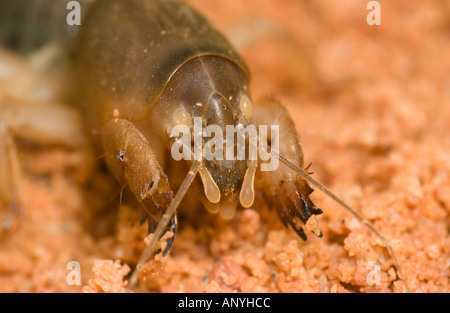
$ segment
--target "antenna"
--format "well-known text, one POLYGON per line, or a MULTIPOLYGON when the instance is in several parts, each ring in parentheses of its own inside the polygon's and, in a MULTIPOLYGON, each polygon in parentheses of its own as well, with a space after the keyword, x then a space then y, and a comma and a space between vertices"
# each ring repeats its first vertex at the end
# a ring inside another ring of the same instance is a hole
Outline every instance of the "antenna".
POLYGON ((154 247, 157 241, 163 234, 167 226, 179 205, 194 179, 200 169, 201 161, 195 159, 189 171, 180 187, 165 213, 164 213, 155 230, 154 235, 142 254, 134 271, 130 279, 128 289, 134 289, 143 266, 147 261, 154 250, 154 247))
POLYGON ((269 147, 265 145, 260 143, 260 146, 265 149, 273 156, 277 158, 284 164, 300 175, 304 179, 312 184, 318 188, 328 196, 343 207, 366 226, 373 232, 382 240, 389 252, 393 260, 399 276, 402 281, 404 282, 406 290, 409 294, 410 291, 409 286, 403 274, 402 269, 399 263, 395 253, 389 241, 385 238, 383 234, 378 231, 372 224, 359 213, 348 205, 330 190, 322 184, 313 178, 306 172, 299 168, 279 154, 274 151, 269 147))

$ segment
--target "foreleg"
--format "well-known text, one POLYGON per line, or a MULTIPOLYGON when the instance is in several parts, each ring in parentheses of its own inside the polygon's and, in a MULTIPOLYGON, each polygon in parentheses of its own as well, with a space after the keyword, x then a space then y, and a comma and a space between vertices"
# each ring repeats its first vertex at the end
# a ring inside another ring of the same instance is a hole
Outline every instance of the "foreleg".
MULTIPOLYGON (((306 240, 306 236, 301 224, 305 224, 308 231, 312 231, 315 235, 321 237, 322 233, 314 216, 322 213, 322 211, 314 205, 309 196, 314 191, 309 186, 306 181, 288 167, 281 163, 274 171, 261 171, 259 174, 258 185, 264 192, 265 197, 271 206, 275 206, 278 213, 285 226, 290 225, 302 239, 306 240)), ((296 130, 295 125, 286 109, 280 104, 276 102, 264 102, 254 108, 253 115, 254 124, 259 125, 267 125, 268 129, 272 125, 278 125, 279 129, 278 133, 271 133, 267 141, 270 149, 270 143, 275 139, 278 143, 278 149, 277 153, 288 160, 299 168, 303 168, 303 154, 299 137, 296 130)), ((264 143, 260 143, 260 148, 264 143)))

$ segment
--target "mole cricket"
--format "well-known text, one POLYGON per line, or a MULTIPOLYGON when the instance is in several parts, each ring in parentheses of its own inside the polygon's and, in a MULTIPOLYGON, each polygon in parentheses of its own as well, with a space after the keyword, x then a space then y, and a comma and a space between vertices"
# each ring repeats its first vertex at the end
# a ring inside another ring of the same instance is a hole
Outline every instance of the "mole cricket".
MULTIPOLYGON (((177 225, 176 212, 193 182, 202 187, 201 201, 214 211, 225 210, 233 211, 239 206, 248 208, 253 205, 256 189, 262 190, 266 201, 275 208, 284 225, 289 226, 305 241, 307 237, 303 228, 319 237, 323 237, 316 216, 324 213, 311 201, 312 185, 321 190, 353 215, 381 239, 391 255, 400 277, 408 290, 400 265, 389 241, 367 220, 309 174, 304 166, 303 153, 294 122, 282 104, 274 101, 267 101, 253 106, 249 89, 250 73, 246 63, 229 42, 203 15, 184 2, 176 0, 97 0, 88 8, 76 38, 72 39, 74 48, 74 72, 81 74, 75 85, 75 100, 84 113, 86 124, 93 129, 100 129, 100 145, 108 169, 120 184, 128 187, 148 217, 148 233, 152 235, 129 282, 130 290, 136 285, 142 265, 154 254, 161 253, 165 255, 170 251, 175 237, 177 225), (166 171, 171 159, 170 152, 181 150, 189 169, 177 191, 172 190, 166 171), (261 170, 269 158, 281 164, 270 171, 261 170), (261 139, 261 126, 268 128, 275 125, 279 128, 261 139), (222 137, 231 126, 232 136, 222 137), (180 138, 178 128, 189 134, 180 138), (213 132, 217 140, 206 142, 213 132), (245 145, 230 145, 236 139, 245 145), (162 237, 166 243, 159 248, 158 243, 162 237), (215 126, 215 131, 207 131, 208 126, 215 126), (209 150, 215 157, 206 157, 209 150), (256 131, 244 131, 253 126, 256 131), (200 124, 194 122, 200 118, 200 124)), ((0 194, 7 208, 13 208, 17 177, 13 144, 4 130, 1 142, 7 153, 0 170, 7 179, 0 189, 0 194)), ((70 142, 74 132, 80 131, 77 125, 55 123, 46 128, 35 122, 33 132, 45 144, 53 139, 60 144, 75 147, 82 144, 70 142)), ((41 118, 67 120, 69 113, 53 106, 41 106, 41 118)), ((2 115, 17 110, 12 106, 3 106, 2 115)), ((22 106, 21 114, 31 119, 22 106)), ((7 129, 14 134, 14 126, 7 129)))

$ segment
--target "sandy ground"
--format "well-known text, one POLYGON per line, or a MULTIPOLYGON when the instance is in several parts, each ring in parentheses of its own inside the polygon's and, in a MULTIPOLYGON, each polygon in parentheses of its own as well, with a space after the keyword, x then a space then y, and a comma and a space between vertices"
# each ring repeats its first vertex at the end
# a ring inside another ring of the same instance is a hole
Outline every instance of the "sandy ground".
MULTIPOLYGON (((306 164, 312 162, 314 177, 321 181, 373 223, 392 243, 411 292, 449 292, 450 242, 450 73, 450 5, 444 1, 381 1, 381 26, 370 26, 366 24, 367 1, 340 1, 338 6, 327 1, 267 0, 225 1, 191 0, 192 4, 201 10, 223 31, 228 34, 248 63, 253 76, 251 88, 255 102, 271 97, 281 101, 292 114, 302 141, 306 164)), ((319 191, 314 191, 313 200, 325 213, 318 218, 324 235, 322 239, 310 235, 305 243, 293 231, 286 229, 259 195, 252 209, 240 210, 230 222, 202 210, 180 213, 179 230, 173 249, 168 256, 151 260, 145 265, 137 291, 164 292, 405 292, 404 283, 399 279, 391 258, 379 239, 344 210, 319 191), (376 278, 377 263, 380 267, 379 284, 368 285, 367 277, 376 278)), ((126 291, 127 278, 145 244, 146 226, 139 226, 139 211, 118 202, 120 191, 106 175, 93 170, 101 161, 83 161, 76 152, 56 148, 19 147, 22 169, 21 192, 23 203, 19 225, 13 230, 0 233, 0 292, 107 292, 126 291), (80 265, 80 282, 78 280, 75 263, 80 265)))

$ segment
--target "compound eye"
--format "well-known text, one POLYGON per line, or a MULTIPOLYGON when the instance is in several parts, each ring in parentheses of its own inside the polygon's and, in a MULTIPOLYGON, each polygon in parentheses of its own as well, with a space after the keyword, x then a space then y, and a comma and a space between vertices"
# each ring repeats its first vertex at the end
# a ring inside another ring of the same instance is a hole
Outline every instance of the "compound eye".
POLYGON ((245 95, 242 95, 240 99, 240 109, 244 116, 248 119, 252 118, 251 117, 253 108, 252 107, 252 103, 249 97, 245 95))

